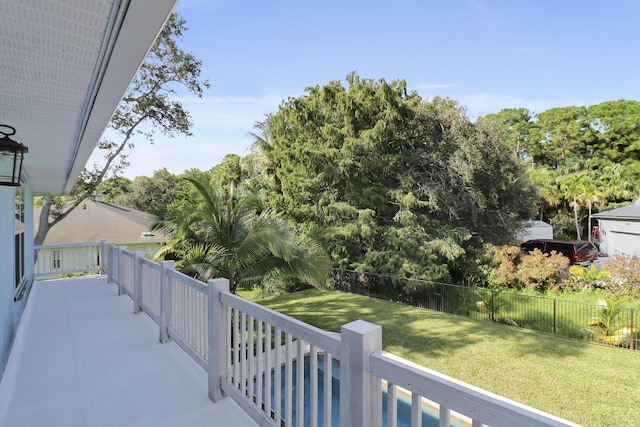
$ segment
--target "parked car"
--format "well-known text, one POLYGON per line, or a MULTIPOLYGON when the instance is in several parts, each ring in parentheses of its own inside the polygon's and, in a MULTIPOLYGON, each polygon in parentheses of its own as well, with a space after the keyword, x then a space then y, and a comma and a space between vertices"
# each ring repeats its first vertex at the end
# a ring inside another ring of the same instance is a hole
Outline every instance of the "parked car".
POLYGON ((584 265, 589 264, 598 258, 599 252, 597 248, 593 243, 586 241, 567 241, 551 239, 535 239, 524 242, 520 245, 523 251, 530 252, 538 248, 541 252, 550 254, 554 251, 560 253, 569 259, 570 263, 584 265))

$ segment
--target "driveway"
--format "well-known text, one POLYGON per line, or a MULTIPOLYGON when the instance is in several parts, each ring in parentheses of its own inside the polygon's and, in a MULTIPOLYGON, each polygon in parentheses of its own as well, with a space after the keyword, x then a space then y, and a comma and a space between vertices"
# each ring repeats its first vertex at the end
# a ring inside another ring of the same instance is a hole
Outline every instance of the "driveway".
POLYGON ((598 268, 602 268, 608 262, 610 258, 605 256, 601 256, 593 262, 593 266, 594 265, 598 268))

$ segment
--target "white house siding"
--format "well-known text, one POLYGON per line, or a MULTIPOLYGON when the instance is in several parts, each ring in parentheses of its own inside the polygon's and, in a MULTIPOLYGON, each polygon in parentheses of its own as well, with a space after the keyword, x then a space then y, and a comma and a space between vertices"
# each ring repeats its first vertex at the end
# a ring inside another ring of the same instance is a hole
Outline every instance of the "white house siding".
POLYGON ((22 278, 24 289, 17 290, 16 301, 14 301, 14 328, 16 329, 24 311, 31 285, 34 279, 34 256, 33 207, 33 194, 29 185, 23 185, 24 195, 24 249, 23 253, 24 265, 24 270, 22 278))
POLYGON ((14 280, 14 258, 13 254, 14 240, 14 219, 13 215, 14 201, 14 193, 15 189, 11 187, 0 187, 0 245, 4 248, 2 252, 4 256, 0 256, 0 366, 0 373, 3 372, 7 362, 10 346, 14 336, 13 319, 14 315, 13 310, 14 280))
MULTIPOLYGON (((144 251, 148 259, 154 259, 156 253, 162 246, 162 244, 155 242, 148 243, 136 243, 122 244, 127 247, 127 249, 132 252, 140 251, 144 251)), ((121 246, 120 244, 117 246, 121 246)))
MULTIPOLYGON (((15 231, 14 212, 16 187, 0 186, 0 245, 2 249, 0 259, 0 378, 1 378, 7 363, 13 339, 27 300, 28 287, 15 302, 16 293, 15 256, 14 246, 15 242, 15 231)), ((25 193, 24 208, 25 245, 24 250, 24 261, 25 269, 23 278, 29 281, 33 279, 33 235, 31 231, 33 227, 33 199, 30 187, 24 186, 25 193)))
POLYGON ((609 256, 619 254, 633 257, 634 256, 640 257, 640 221, 603 219, 599 219, 600 237, 600 250, 602 254, 609 256))

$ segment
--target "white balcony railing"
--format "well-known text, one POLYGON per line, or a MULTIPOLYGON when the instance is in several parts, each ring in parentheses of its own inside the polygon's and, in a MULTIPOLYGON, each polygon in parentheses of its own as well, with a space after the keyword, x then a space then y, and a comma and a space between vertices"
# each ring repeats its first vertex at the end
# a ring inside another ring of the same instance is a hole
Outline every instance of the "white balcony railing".
POLYGON ((65 244, 50 246, 35 246, 35 257, 34 274, 37 279, 60 277, 61 275, 94 272, 98 272, 101 264, 101 255, 100 253, 101 245, 98 241, 93 243, 65 244))
POLYGON ((342 326, 340 335, 327 332, 231 294, 226 279, 215 279, 206 284, 175 271, 173 261, 154 262, 146 259, 143 252, 131 253, 124 248, 102 242, 99 246, 99 270, 119 286, 119 293, 132 296, 134 312, 146 312, 159 326, 159 337, 162 342, 174 340, 207 372, 209 380, 209 397, 215 401, 230 395, 258 424, 268 426, 326 426, 339 425, 353 427, 382 426, 384 418, 387 426, 398 426, 398 395, 409 395, 410 416, 407 425, 421 426, 425 399, 435 404, 440 426, 450 426, 452 419, 462 419, 471 426, 570 426, 570 422, 449 378, 443 375, 414 365, 382 352, 382 332, 379 326, 363 321, 356 321, 342 326), (387 395, 383 405, 383 390, 387 395))

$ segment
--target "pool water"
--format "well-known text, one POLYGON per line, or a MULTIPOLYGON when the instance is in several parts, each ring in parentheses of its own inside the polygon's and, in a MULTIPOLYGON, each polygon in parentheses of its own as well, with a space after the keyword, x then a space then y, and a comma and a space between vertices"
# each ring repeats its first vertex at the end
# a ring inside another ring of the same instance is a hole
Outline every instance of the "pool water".
MULTIPOLYGON (((332 419, 331 423, 332 427, 340 427, 340 422, 339 418, 340 392, 339 375, 339 360, 332 359, 332 396, 331 409, 332 419)), ((411 400, 410 396, 397 392, 397 427, 411 427, 411 400)), ((324 425, 324 356, 318 355, 318 425, 324 425)), ((437 410, 423 404, 422 413, 422 427, 439 427, 439 415, 437 410)), ((304 357, 304 370, 305 380, 304 384, 305 408, 309 408, 310 388, 309 382, 310 374, 310 366, 309 357, 304 357)), ((292 375, 293 417, 293 426, 296 426, 297 376, 296 361, 293 361, 292 375)), ((382 421, 383 427, 387 422, 387 392, 386 385, 383 385, 382 396, 382 421)), ((281 374, 283 379, 281 387, 281 417, 285 417, 285 386, 284 382, 285 370, 283 365, 281 374)), ((468 427, 468 425, 452 417, 450 426, 455 427, 468 427)), ((310 416, 309 411, 305 411, 304 418, 304 426, 310 426, 310 416)), ((272 385, 271 396, 274 397, 274 374, 272 371, 272 385)), ((276 406, 272 406, 273 411, 276 406)))

